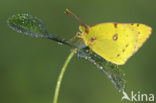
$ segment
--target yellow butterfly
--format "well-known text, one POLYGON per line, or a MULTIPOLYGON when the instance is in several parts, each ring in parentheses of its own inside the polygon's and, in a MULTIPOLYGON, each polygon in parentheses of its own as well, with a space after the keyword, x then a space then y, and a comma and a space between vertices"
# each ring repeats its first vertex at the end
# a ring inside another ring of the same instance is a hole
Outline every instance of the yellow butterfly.
POLYGON ((125 64, 128 59, 140 48, 150 35, 152 31, 152 28, 144 24, 134 23, 113 23, 115 22, 97 24, 93 26, 89 26, 81 22, 79 18, 77 16, 67 9, 66 9, 65 13, 73 17, 79 21, 80 23, 80 24, 79 28, 81 33, 78 33, 78 37, 82 39, 84 42, 86 46, 87 46, 97 54, 102 57, 106 60, 118 65, 122 65, 125 64))

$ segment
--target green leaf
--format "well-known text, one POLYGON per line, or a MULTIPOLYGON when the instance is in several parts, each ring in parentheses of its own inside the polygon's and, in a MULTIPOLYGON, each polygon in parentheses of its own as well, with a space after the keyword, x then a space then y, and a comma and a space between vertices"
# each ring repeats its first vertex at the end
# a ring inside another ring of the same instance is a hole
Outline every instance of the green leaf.
POLYGON ((70 41, 64 39, 54 35, 47 32, 46 28, 40 19, 38 19, 38 18, 28 14, 16 14, 18 15, 14 15, 10 17, 7 21, 7 22, 9 26, 9 27, 18 32, 26 34, 26 35, 30 35, 36 37, 41 37, 53 40, 59 42, 61 44, 66 44, 66 45, 74 47, 70 41))
POLYGON ((34 17, 28 14, 16 14, 18 15, 14 15, 9 18, 7 22, 10 27, 14 30, 18 32, 21 32, 25 34, 37 37, 47 37, 48 33, 47 33, 46 29, 41 20, 36 17, 34 17))
POLYGON ((88 47, 87 47, 80 49, 78 53, 77 52, 78 57, 83 58, 87 60, 96 66, 99 70, 103 71, 106 75, 111 81, 115 87, 116 88, 117 88, 119 92, 123 92, 125 88, 125 85, 126 81, 124 75, 124 73, 120 70, 122 69, 119 69, 117 65, 111 63, 105 60, 104 59, 93 52, 89 53, 89 51, 90 51, 88 47))

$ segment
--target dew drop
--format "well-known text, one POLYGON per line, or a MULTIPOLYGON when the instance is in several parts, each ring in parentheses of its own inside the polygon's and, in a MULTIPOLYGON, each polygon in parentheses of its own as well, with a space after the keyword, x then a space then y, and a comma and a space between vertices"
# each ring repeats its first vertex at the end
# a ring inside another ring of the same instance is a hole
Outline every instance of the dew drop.
POLYGON ((92 64, 96 65, 96 62, 95 62, 92 64))
POLYGON ((86 50, 86 52, 89 52, 89 50, 86 50))
POLYGON ((102 70, 104 68, 101 66, 98 68, 102 70))
POLYGON ((88 59, 86 55, 85 57, 86 61, 88 59))
POLYGON ((63 44, 64 43, 58 42, 58 45, 62 46, 63 44))

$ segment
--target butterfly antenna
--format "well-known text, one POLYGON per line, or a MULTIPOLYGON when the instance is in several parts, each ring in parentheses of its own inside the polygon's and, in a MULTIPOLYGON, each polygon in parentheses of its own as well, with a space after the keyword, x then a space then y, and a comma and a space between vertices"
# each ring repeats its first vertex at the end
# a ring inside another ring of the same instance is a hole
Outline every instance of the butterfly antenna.
POLYGON ((63 12, 66 14, 76 19, 80 24, 81 25, 85 25, 79 18, 79 17, 68 9, 67 9, 63 12))

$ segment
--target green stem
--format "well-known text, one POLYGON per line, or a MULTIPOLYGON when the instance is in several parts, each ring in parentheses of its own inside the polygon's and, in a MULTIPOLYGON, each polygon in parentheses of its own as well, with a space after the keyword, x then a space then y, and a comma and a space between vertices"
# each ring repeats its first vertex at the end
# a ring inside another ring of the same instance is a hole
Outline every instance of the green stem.
POLYGON ((53 99, 53 103, 57 103, 58 99, 59 93, 60 88, 63 77, 63 76, 70 61, 74 54, 75 54, 76 50, 77 49, 73 49, 73 50, 68 57, 65 62, 63 66, 59 76, 58 79, 55 90, 54 98, 53 99))

